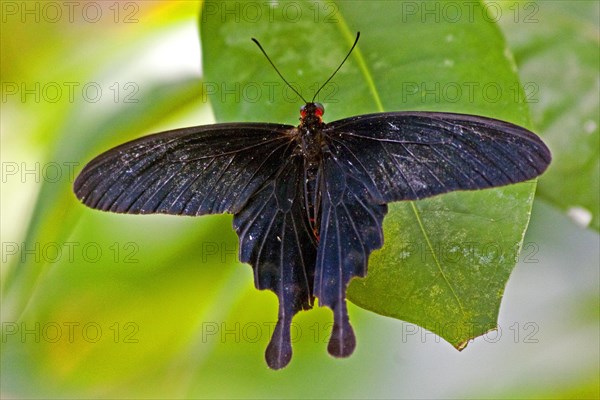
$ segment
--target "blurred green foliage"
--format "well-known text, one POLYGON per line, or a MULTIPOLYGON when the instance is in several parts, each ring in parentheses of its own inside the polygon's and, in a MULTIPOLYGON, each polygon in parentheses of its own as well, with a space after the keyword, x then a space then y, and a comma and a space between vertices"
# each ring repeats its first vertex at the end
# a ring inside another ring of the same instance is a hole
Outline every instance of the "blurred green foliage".
POLYGON ((525 19, 530 16, 529 24, 515 23, 514 17, 501 20, 502 27, 519 68, 519 74, 529 96, 534 125, 544 137, 554 151, 554 161, 538 187, 538 195, 545 200, 566 211, 579 209, 585 213, 593 230, 600 231, 600 136, 597 131, 600 118, 600 82, 598 76, 600 70, 598 18, 600 11, 600 2, 578 1, 574 3, 563 1, 549 2, 521 2, 517 8, 509 2, 503 3, 505 13, 514 15, 520 10, 520 18, 525 19))

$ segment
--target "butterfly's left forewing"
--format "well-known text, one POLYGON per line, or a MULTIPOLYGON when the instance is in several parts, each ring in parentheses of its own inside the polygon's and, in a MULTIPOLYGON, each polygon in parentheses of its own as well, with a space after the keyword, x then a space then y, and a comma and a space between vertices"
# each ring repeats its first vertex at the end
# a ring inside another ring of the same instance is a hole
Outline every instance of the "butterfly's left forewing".
POLYGON ((101 154, 85 166, 74 183, 74 192, 83 203, 92 208, 120 213, 139 214, 157 213, 187 215, 200 215, 239 211, 251 195, 278 171, 279 166, 291 155, 289 131, 294 127, 277 124, 236 123, 193 127, 174 130, 147 136, 124 144, 101 154))

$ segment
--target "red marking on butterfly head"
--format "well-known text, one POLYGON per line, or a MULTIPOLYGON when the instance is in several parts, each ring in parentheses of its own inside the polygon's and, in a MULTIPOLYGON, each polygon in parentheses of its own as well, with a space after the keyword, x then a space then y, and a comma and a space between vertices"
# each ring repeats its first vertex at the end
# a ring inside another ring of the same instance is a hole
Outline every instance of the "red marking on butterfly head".
POLYGON ((315 119, 322 123, 321 117, 324 115, 324 108, 322 104, 318 103, 310 102, 301 107, 300 112, 301 120, 311 119, 315 119))

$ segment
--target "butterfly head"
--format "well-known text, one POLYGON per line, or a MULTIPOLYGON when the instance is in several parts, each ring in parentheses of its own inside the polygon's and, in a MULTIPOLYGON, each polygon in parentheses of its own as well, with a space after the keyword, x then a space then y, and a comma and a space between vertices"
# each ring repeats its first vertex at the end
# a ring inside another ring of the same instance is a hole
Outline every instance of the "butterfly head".
POLYGON ((324 108, 322 104, 315 102, 309 102, 300 108, 300 120, 302 125, 322 124, 322 117, 324 113, 324 108))

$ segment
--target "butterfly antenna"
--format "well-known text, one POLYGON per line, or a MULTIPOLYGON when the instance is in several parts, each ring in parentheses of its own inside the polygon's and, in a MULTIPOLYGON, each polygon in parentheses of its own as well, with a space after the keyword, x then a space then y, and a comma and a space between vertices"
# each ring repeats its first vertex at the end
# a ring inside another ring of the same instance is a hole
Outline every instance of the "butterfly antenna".
POLYGON ((307 102, 301 94, 286 80, 274 64, 261 45, 258 41, 258 40, 254 38, 250 39, 256 44, 265 56, 269 62, 281 78, 306 104, 307 102))
POLYGON ((333 73, 317 91, 313 97, 312 101, 310 102, 314 102, 318 94, 327 84, 340 69, 345 62, 348 58, 357 44, 358 41, 360 36, 360 32, 357 32, 356 38, 353 45, 352 46, 348 53, 339 66, 333 73))

